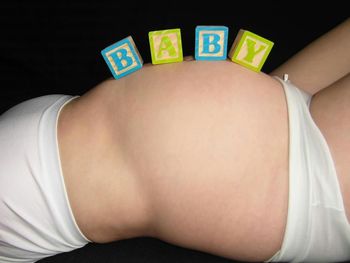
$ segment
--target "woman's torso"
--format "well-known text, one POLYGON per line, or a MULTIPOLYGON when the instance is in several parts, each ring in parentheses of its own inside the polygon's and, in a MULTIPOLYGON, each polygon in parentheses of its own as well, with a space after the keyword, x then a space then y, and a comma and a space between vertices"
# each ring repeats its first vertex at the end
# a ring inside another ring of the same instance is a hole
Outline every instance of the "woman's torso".
POLYGON ((201 250, 227 257, 246 260, 266 260, 281 247, 287 217, 288 201, 288 113, 283 88, 276 80, 262 73, 256 73, 230 62, 198 62, 194 61, 157 66, 147 65, 141 70, 120 80, 104 82, 63 111, 61 115, 60 133, 62 161, 68 192, 77 221, 87 236, 96 241, 109 241, 117 237, 144 235, 154 236, 178 245, 201 250), (124 234, 116 224, 128 225, 133 230, 124 234))

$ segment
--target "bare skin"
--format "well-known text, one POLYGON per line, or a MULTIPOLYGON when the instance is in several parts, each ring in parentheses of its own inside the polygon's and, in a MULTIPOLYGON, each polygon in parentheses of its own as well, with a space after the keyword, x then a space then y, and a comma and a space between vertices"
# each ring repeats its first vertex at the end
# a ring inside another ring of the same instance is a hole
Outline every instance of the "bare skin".
POLYGON ((350 156, 349 152, 350 146, 350 103, 350 74, 347 74, 346 76, 337 81, 328 88, 323 90, 315 95, 312 101, 311 110, 312 115, 316 123, 322 132, 329 146, 335 164, 346 209, 348 221, 350 221, 350 156))
POLYGON ((288 165, 288 122, 286 104, 283 90, 278 82, 265 74, 256 73, 230 62, 191 62, 148 67, 120 81, 107 81, 86 96, 69 105, 61 115, 61 124, 67 123, 66 132, 70 149, 65 151, 65 139, 61 140, 62 158, 70 198, 78 223, 90 239, 101 243, 125 237, 118 229, 112 232, 115 222, 122 224, 142 218, 148 218, 148 227, 135 235, 150 235, 183 246, 206 251, 232 258, 258 260, 270 258, 281 246, 287 213, 288 165), (92 126, 97 129, 85 128, 86 134, 80 133, 86 116, 87 127, 92 126), (111 226, 101 231, 110 216, 111 226), (78 121, 71 115, 75 113, 82 116, 78 121))
MULTIPOLYGON (((255 73, 229 61, 215 62, 189 61, 159 66, 147 65, 142 69, 122 79, 105 81, 86 94, 68 104, 61 112, 58 129, 62 166, 69 198, 77 223, 85 235, 94 242, 106 242, 139 236, 151 236, 182 246, 238 260, 251 261, 267 260, 281 248, 287 218, 288 188, 288 113, 283 89, 277 81, 264 73, 255 73)), ((345 77, 324 89, 314 83, 308 92, 322 90, 312 98, 311 112, 331 148, 344 197, 348 219, 350 214, 350 166, 348 150, 350 145, 349 77, 345 77)))
POLYGON ((311 102, 310 110, 314 120, 327 141, 336 166, 347 214, 348 220, 350 217, 350 199, 349 186, 350 180, 349 161, 350 137, 349 133, 350 127, 350 103, 350 53, 348 49, 350 45, 350 19, 347 19, 330 31, 311 43, 271 73, 271 75, 281 76, 285 73, 288 73, 293 82, 314 96, 311 102))
POLYGON ((350 41, 350 19, 347 19, 333 29, 317 39, 304 48, 272 72, 271 75, 276 75, 282 77, 283 73, 288 73, 290 77, 296 85, 300 87, 312 95, 328 87, 331 87, 333 83, 340 79, 349 73, 350 67, 350 55, 349 51, 350 41))

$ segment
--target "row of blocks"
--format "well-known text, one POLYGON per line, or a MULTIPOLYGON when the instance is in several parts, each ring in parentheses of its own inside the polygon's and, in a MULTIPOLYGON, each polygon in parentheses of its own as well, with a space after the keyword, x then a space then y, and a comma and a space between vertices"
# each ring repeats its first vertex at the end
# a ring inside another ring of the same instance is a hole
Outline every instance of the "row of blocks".
MULTIPOLYGON (((252 70, 259 72, 266 60, 273 46, 273 42, 266 39, 246 30, 241 29, 237 35, 227 56, 228 28, 225 26, 197 26, 195 32, 195 60, 224 60, 228 57, 234 62, 244 66, 252 70)), ((101 53, 116 80, 142 68, 143 62, 142 58, 131 36, 129 36, 102 50, 101 53)), ((173 29, 154 31, 149 32, 149 40, 152 60, 152 64, 158 64, 179 62, 183 61, 183 57, 181 35, 181 29, 173 29)))

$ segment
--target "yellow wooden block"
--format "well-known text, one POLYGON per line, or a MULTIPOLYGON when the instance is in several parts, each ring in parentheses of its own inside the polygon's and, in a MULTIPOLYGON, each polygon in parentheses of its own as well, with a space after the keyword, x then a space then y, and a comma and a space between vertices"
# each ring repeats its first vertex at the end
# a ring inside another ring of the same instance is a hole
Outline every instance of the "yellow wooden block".
POLYGON ((182 43, 181 38, 181 34, 180 29, 169 29, 167 30, 153 31, 149 32, 149 40, 152 60, 152 64, 159 64, 177 62, 183 61, 182 43))
POLYGON ((244 66, 252 70, 259 72, 261 69, 274 44, 273 42, 257 35, 251 32, 241 29, 238 34, 229 52, 229 56, 232 61, 244 66))

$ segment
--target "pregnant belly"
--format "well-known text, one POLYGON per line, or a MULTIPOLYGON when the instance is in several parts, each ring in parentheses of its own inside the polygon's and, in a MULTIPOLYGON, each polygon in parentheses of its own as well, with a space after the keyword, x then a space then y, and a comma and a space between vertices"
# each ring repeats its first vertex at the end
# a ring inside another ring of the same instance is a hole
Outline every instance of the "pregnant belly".
POLYGON ((125 80, 125 86, 118 91, 123 94, 122 100, 117 107, 123 117, 117 125, 122 137, 121 146, 139 179, 143 184, 153 205, 157 237, 175 244, 231 258, 246 260, 265 260, 272 256, 281 246, 286 222, 288 197, 288 115, 283 89, 277 81, 262 73, 256 73, 230 62, 200 62, 194 61, 157 66, 145 66, 142 70, 125 80))

